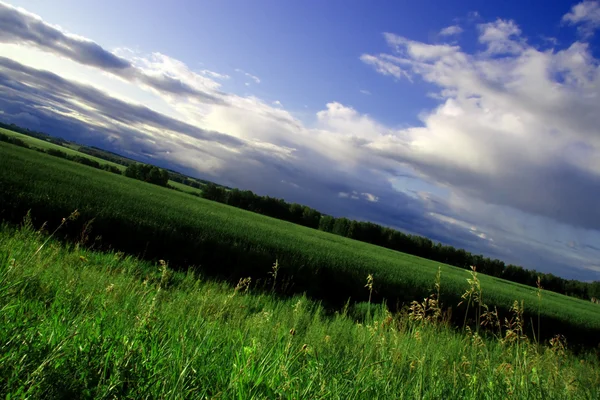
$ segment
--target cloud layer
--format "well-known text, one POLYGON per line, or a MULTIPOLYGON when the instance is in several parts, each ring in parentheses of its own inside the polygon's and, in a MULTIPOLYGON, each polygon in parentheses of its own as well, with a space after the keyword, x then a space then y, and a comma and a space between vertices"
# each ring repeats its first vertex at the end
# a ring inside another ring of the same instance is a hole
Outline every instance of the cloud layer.
MULTIPOLYGON (((536 48, 528 44, 515 20, 497 20, 476 26, 480 48, 469 52, 456 44, 424 43, 391 33, 382 35, 390 51, 377 54, 365 53, 358 59, 377 73, 417 84, 423 80, 436 89, 437 106, 421 115, 422 125, 400 129, 389 127, 347 105, 332 101, 314 116, 313 124, 302 122, 279 103, 222 91, 221 82, 231 76, 207 70, 195 72, 182 62, 159 53, 144 55, 123 48, 112 52, 89 40, 66 32, 25 11, 0 3, 0 43, 31 49, 87 67, 120 80, 124 86, 142 87, 150 97, 165 102, 168 112, 159 112, 144 105, 118 99, 100 87, 81 84, 57 71, 51 72, 0 56, 0 107, 2 118, 85 142, 107 147, 197 176, 311 205, 327 213, 381 223, 484 254, 556 274, 583 279, 599 278, 597 260, 600 250, 592 244, 600 238, 600 211, 594 201, 600 193, 600 116, 598 63, 585 42, 579 40, 560 50, 536 48)), ((591 30, 593 17, 575 6, 562 20, 591 30)), ((444 38, 462 33, 460 26, 449 26, 439 33, 444 38)), ((239 69, 239 73, 258 85, 260 79, 239 69)))

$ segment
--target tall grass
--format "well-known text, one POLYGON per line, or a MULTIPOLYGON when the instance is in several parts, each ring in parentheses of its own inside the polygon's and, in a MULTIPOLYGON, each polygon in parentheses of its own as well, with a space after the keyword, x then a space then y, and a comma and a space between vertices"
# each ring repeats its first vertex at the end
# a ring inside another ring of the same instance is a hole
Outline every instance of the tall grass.
MULTIPOLYGON (((49 220, 48 230, 58 226, 57 215, 68 215, 77 208, 81 217, 61 229, 60 233, 78 241, 84 229, 90 247, 123 251, 153 261, 166 260, 173 269, 183 270, 192 265, 207 276, 227 279, 234 284, 242 278, 251 276, 254 282, 262 285, 273 280, 271 264, 277 259, 277 284, 271 287, 279 293, 289 295, 306 292, 309 297, 323 301, 330 308, 340 308, 349 299, 376 304, 386 301, 392 309, 428 296, 440 264, 431 261, 263 216, 109 173, 0 142, 0 218, 17 223, 29 210, 36 227, 49 220), (370 273, 375 279, 373 290, 364 290, 365 279, 370 273)), ((540 304, 534 288, 479 274, 478 279, 486 289, 486 303, 496 308, 502 319, 509 314, 514 299, 523 300, 525 322, 529 325, 531 316, 539 316, 545 341, 560 332, 572 341, 597 346, 600 332, 600 315, 596 304, 549 292, 544 293, 544 301, 540 304)), ((444 281, 439 298, 453 307, 467 287, 466 280, 471 275, 463 269, 441 265, 444 281)), ((452 315, 460 326, 464 312, 452 315)))
MULTIPOLYGON (((361 307, 352 304, 332 314, 303 295, 284 300, 254 289, 254 279, 244 279, 236 286, 210 281, 193 271, 172 271, 165 261, 153 264, 116 252, 94 252, 82 246, 63 244, 27 226, 17 230, 3 225, 0 229, 0 394, 6 398, 220 398, 224 399, 275 398, 313 399, 320 398, 367 399, 379 398, 508 399, 512 398, 553 399, 591 399, 600 397, 600 366, 596 355, 589 353, 574 357, 561 337, 554 339, 548 347, 536 346, 521 336, 514 340, 499 340, 475 334, 460 334, 437 318, 414 318, 415 314, 391 314, 384 305, 371 305, 372 318, 352 318, 361 307)), ((438 274, 436 299, 445 281, 438 274)), ((437 303, 427 303, 432 316, 437 303)), ((501 337, 509 337, 505 327, 501 337)))

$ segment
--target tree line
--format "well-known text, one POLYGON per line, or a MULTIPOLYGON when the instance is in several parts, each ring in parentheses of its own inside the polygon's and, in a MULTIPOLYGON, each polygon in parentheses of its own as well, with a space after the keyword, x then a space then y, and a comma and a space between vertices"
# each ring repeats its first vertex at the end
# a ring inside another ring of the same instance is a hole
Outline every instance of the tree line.
POLYGON ((312 208, 295 203, 288 203, 282 199, 258 195, 248 190, 228 189, 212 184, 208 184, 202 188, 202 197, 204 198, 290 222, 398 251, 466 269, 475 266, 479 272, 536 288, 538 276, 544 289, 587 300, 600 297, 600 281, 589 283, 561 278, 550 273, 543 273, 511 264, 507 265, 501 260, 489 258, 447 245, 436 243, 429 239, 421 236, 408 234, 370 222, 357 221, 342 217, 338 218, 324 214, 312 208))
POLYGON ((125 171, 125 176, 143 181, 157 185, 167 187, 169 179, 169 175, 168 171, 152 165, 139 163, 135 163, 128 166, 125 171))

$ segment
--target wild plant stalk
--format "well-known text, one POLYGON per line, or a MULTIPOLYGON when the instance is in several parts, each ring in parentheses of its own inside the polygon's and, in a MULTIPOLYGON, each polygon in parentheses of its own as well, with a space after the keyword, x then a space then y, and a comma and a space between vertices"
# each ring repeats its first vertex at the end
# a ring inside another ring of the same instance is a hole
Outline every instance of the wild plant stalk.
POLYGON ((541 279, 539 275, 536 282, 537 287, 536 294, 538 299, 537 326, 537 339, 538 345, 540 340, 541 324, 540 320, 541 308, 542 292, 543 288, 541 284, 541 279))
POLYGON ((470 309, 471 304, 477 304, 476 316, 477 332, 478 332, 481 321, 481 311, 483 299, 482 289, 476 270, 476 266, 471 266, 471 271, 470 272, 471 278, 467 280, 469 286, 465 292, 461 297, 464 301, 459 302, 458 307, 467 299, 467 307, 465 312, 465 316, 463 324, 463 329, 465 329, 467 324, 468 313, 470 309))
POLYGON ((373 274, 368 274, 367 278, 367 282, 365 286, 369 291, 368 306, 368 320, 370 320, 371 311, 371 304, 373 288, 374 279, 373 278, 373 274))
MULTIPOLYGON (((26 263, 30 262, 44 247, 54 236, 68 221, 72 221, 78 218, 80 214, 79 214, 78 210, 74 210, 69 216, 65 218, 63 217, 59 225, 51 234, 46 237, 46 239, 38 248, 25 262, 26 263)), ((33 229, 33 224, 31 218, 30 212, 28 212, 25 218, 24 222, 24 226, 28 229, 33 229)), ((46 226, 44 224, 42 227, 46 226)))
POLYGON ((368 274, 367 278, 367 282, 365 286, 369 291, 369 296, 368 303, 370 304, 372 299, 373 285, 373 274, 368 274))
POLYGON ((273 293, 275 290, 278 272, 280 267, 277 258, 276 260, 272 267, 272 271, 268 273, 273 277, 273 282, 271 290, 273 293))
POLYGON ((439 267, 436 276, 434 287, 435 292, 428 297, 424 299, 422 303, 415 300, 411 304, 409 308, 410 311, 408 316, 410 321, 425 321, 437 324, 442 322, 443 313, 440 302, 441 278, 441 267, 439 267))

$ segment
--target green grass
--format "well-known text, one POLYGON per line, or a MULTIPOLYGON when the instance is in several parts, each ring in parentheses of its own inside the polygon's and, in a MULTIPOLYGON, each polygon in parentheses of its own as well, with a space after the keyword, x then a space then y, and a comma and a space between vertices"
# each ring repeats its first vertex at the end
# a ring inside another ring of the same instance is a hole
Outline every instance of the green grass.
POLYGON ((559 341, 550 347, 538 347, 525 340, 487 340, 473 334, 463 335, 440 323, 410 322, 408 315, 392 315, 383 306, 372 306, 373 316, 358 324, 352 317, 360 308, 342 309, 330 314, 321 306, 302 295, 284 300, 254 289, 209 281, 191 271, 178 272, 114 252, 95 252, 78 245, 65 245, 27 227, 18 230, 0 225, 0 395, 5 398, 53 399, 58 398, 194 398, 233 399, 270 398, 309 399, 418 399, 597 399, 600 395, 599 361, 592 352, 574 357, 559 341))
POLYGON ((67 147, 58 145, 53 143, 6 129, 0 128, 0 133, 19 139, 26 143, 30 147, 45 150, 51 149, 61 151, 70 156, 80 156, 97 162, 101 165, 110 165, 115 167, 124 172, 125 167, 121 165, 77 151, 78 146, 71 146, 67 147))
POLYGON ((168 184, 169 185, 176 189, 190 194, 201 195, 202 191, 201 189, 196 188, 177 182, 173 181, 169 181, 168 184))
MULTIPOLYGON (((90 155, 79 151, 80 146, 71 142, 68 145, 62 146, 43 140, 6 129, 0 127, 0 133, 19 139, 26 143, 31 148, 45 150, 51 149, 61 151, 70 156, 80 156, 97 162, 101 165, 109 165, 118 168, 121 172, 125 171, 126 167, 120 164, 90 155)), ((203 192, 199 189, 173 181, 169 180, 168 184, 178 190, 193 194, 200 194, 203 192)))
MULTIPOLYGON (((304 291, 312 298, 322 299, 328 307, 336 307, 350 299, 363 302, 370 296, 364 286, 367 275, 374 274, 373 302, 385 300, 393 307, 400 303, 423 298, 430 293, 439 263, 274 219, 99 170, 0 142, 0 214, 8 221, 20 221, 29 209, 37 224, 48 221, 51 227, 77 208, 82 216, 64 229, 73 238, 79 238, 86 222, 92 220, 90 244, 118 249, 150 259, 164 259, 177 268, 194 267, 206 274, 235 281, 242 277, 251 276, 253 280, 268 280, 271 264, 277 259, 281 267, 278 290, 285 295, 304 291)), ((496 278, 480 275, 486 304, 498 306, 501 312, 507 313, 515 300, 524 300, 527 322, 540 314, 543 334, 548 337, 561 332, 571 341, 596 346, 600 332, 600 314, 598 305, 550 292, 544 293, 543 303, 539 304, 535 289, 496 278)), ((453 308, 461 325, 465 306, 456 307, 467 286, 468 271, 442 264, 442 303, 453 308)))

